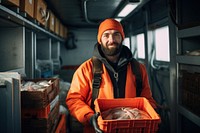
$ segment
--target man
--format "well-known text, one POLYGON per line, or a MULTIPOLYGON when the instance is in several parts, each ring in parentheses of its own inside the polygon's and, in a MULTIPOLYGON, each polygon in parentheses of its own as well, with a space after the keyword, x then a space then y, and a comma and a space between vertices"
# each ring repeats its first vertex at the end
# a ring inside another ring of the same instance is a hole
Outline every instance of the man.
MULTIPOLYGON (((100 25, 98 30, 98 34, 97 38, 98 42, 95 46, 93 56, 97 57, 103 64, 103 71, 102 76, 101 74, 102 79, 99 91, 98 98, 132 98, 136 97, 136 85, 135 76, 132 72, 130 61, 132 58, 132 54, 130 50, 126 46, 122 45, 122 41, 123 41, 125 37, 122 26, 119 22, 113 19, 105 19, 100 25)), ((66 99, 66 103, 71 115, 84 125, 84 132, 98 132, 98 133, 102 132, 98 127, 96 121, 98 116, 91 108, 92 91, 93 67, 92 59, 89 59, 80 66, 74 74, 72 81, 71 86, 66 99)), ((143 83, 142 88, 141 97, 146 97, 154 108, 156 108, 156 103, 152 97, 152 95, 148 81, 147 73, 144 64, 139 64, 143 83)))

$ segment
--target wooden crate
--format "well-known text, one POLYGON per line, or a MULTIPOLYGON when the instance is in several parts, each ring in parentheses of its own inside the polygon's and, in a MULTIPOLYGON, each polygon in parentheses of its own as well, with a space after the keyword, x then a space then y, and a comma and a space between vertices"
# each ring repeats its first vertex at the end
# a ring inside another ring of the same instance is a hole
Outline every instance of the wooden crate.
POLYGON ((25 82, 30 81, 36 82, 45 80, 47 81, 51 80, 52 81, 51 85, 45 88, 44 91, 21 91, 21 106, 24 108, 44 108, 49 104, 50 104, 53 99, 58 95, 59 91, 59 79, 57 78, 44 78, 40 79, 29 79, 25 80, 25 82))
POLYGON ((32 18, 34 17, 34 0, 20 0, 20 9, 21 11, 26 13, 26 14, 32 18))

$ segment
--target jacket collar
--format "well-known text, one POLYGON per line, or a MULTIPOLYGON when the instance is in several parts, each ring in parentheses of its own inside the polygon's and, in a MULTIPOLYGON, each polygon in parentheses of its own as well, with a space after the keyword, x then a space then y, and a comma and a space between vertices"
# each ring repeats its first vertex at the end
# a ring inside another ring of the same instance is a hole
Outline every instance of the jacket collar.
MULTIPOLYGON (((128 63, 132 58, 132 54, 129 48, 123 45, 119 58, 117 65, 117 69, 119 69, 128 63)), ((111 66, 109 62, 105 57, 101 49, 101 47, 99 43, 96 43, 94 47, 93 56, 97 57, 100 61, 101 59, 101 62, 105 64, 106 67, 110 68, 111 66)))

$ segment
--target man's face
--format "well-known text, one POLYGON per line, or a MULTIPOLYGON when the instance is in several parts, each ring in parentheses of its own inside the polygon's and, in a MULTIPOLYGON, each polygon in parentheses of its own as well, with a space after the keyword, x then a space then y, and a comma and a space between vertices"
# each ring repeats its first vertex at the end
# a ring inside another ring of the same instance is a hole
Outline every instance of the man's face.
POLYGON ((107 30, 102 34, 101 39, 101 48, 104 54, 106 54, 108 56, 112 56, 116 55, 121 51, 122 43, 122 37, 119 31, 115 30, 107 30))

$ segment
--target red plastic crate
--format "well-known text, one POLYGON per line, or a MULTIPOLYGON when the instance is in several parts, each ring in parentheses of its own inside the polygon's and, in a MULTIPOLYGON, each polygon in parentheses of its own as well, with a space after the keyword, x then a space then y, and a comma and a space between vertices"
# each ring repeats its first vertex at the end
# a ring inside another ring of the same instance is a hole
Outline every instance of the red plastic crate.
POLYGON ((44 108, 38 109, 23 108, 22 109, 21 113, 22 117, 23 118, 33 118, 31 117, 38 118, 48 118, 50 111, 50 104, 48 105, 44 108))
POLYGON ((108 109, 114 108, 117 107, 130 107, 137 108, 146 112, 150 115, 151 119, 138 119, 118 120, 103 120, 102 116, 100 115, 98 118, 98 124, 100 128, 101 129, 105 132, 103 133, 111 133, 115 132, 122 133, 155 133, 158 129, 158 125, 160 122, 161 121, 159 116, 155 111, 146 98, 140 97, 136 97, 138 98, 114 99, 97 99, 95 102, 95 111, 100 113, 108 109))
POLYGON ((22 133, 53 133, 55 131, 59 117, 59 104, 57 104, 51 111, 48 116, 48 118, 22 118, 21 121, 22 133))
POLYGON ((59 108, 59 104, 60 105, 58 100, 57 99, 53 99, 56 100, 56 103, 52 105, 52 103, 48 105, 44 108, 39 109, 37 108, 21 108, 21 114, 22 118, 48 118, 51 111, 54 107, 59 108))
POLYGON ((60 119, 56 129, 55 133, 66 133, 67 129, 66 131, 67 128, 66 127, 66 115, 64 114, 63 113, 60 117, 60 119))

